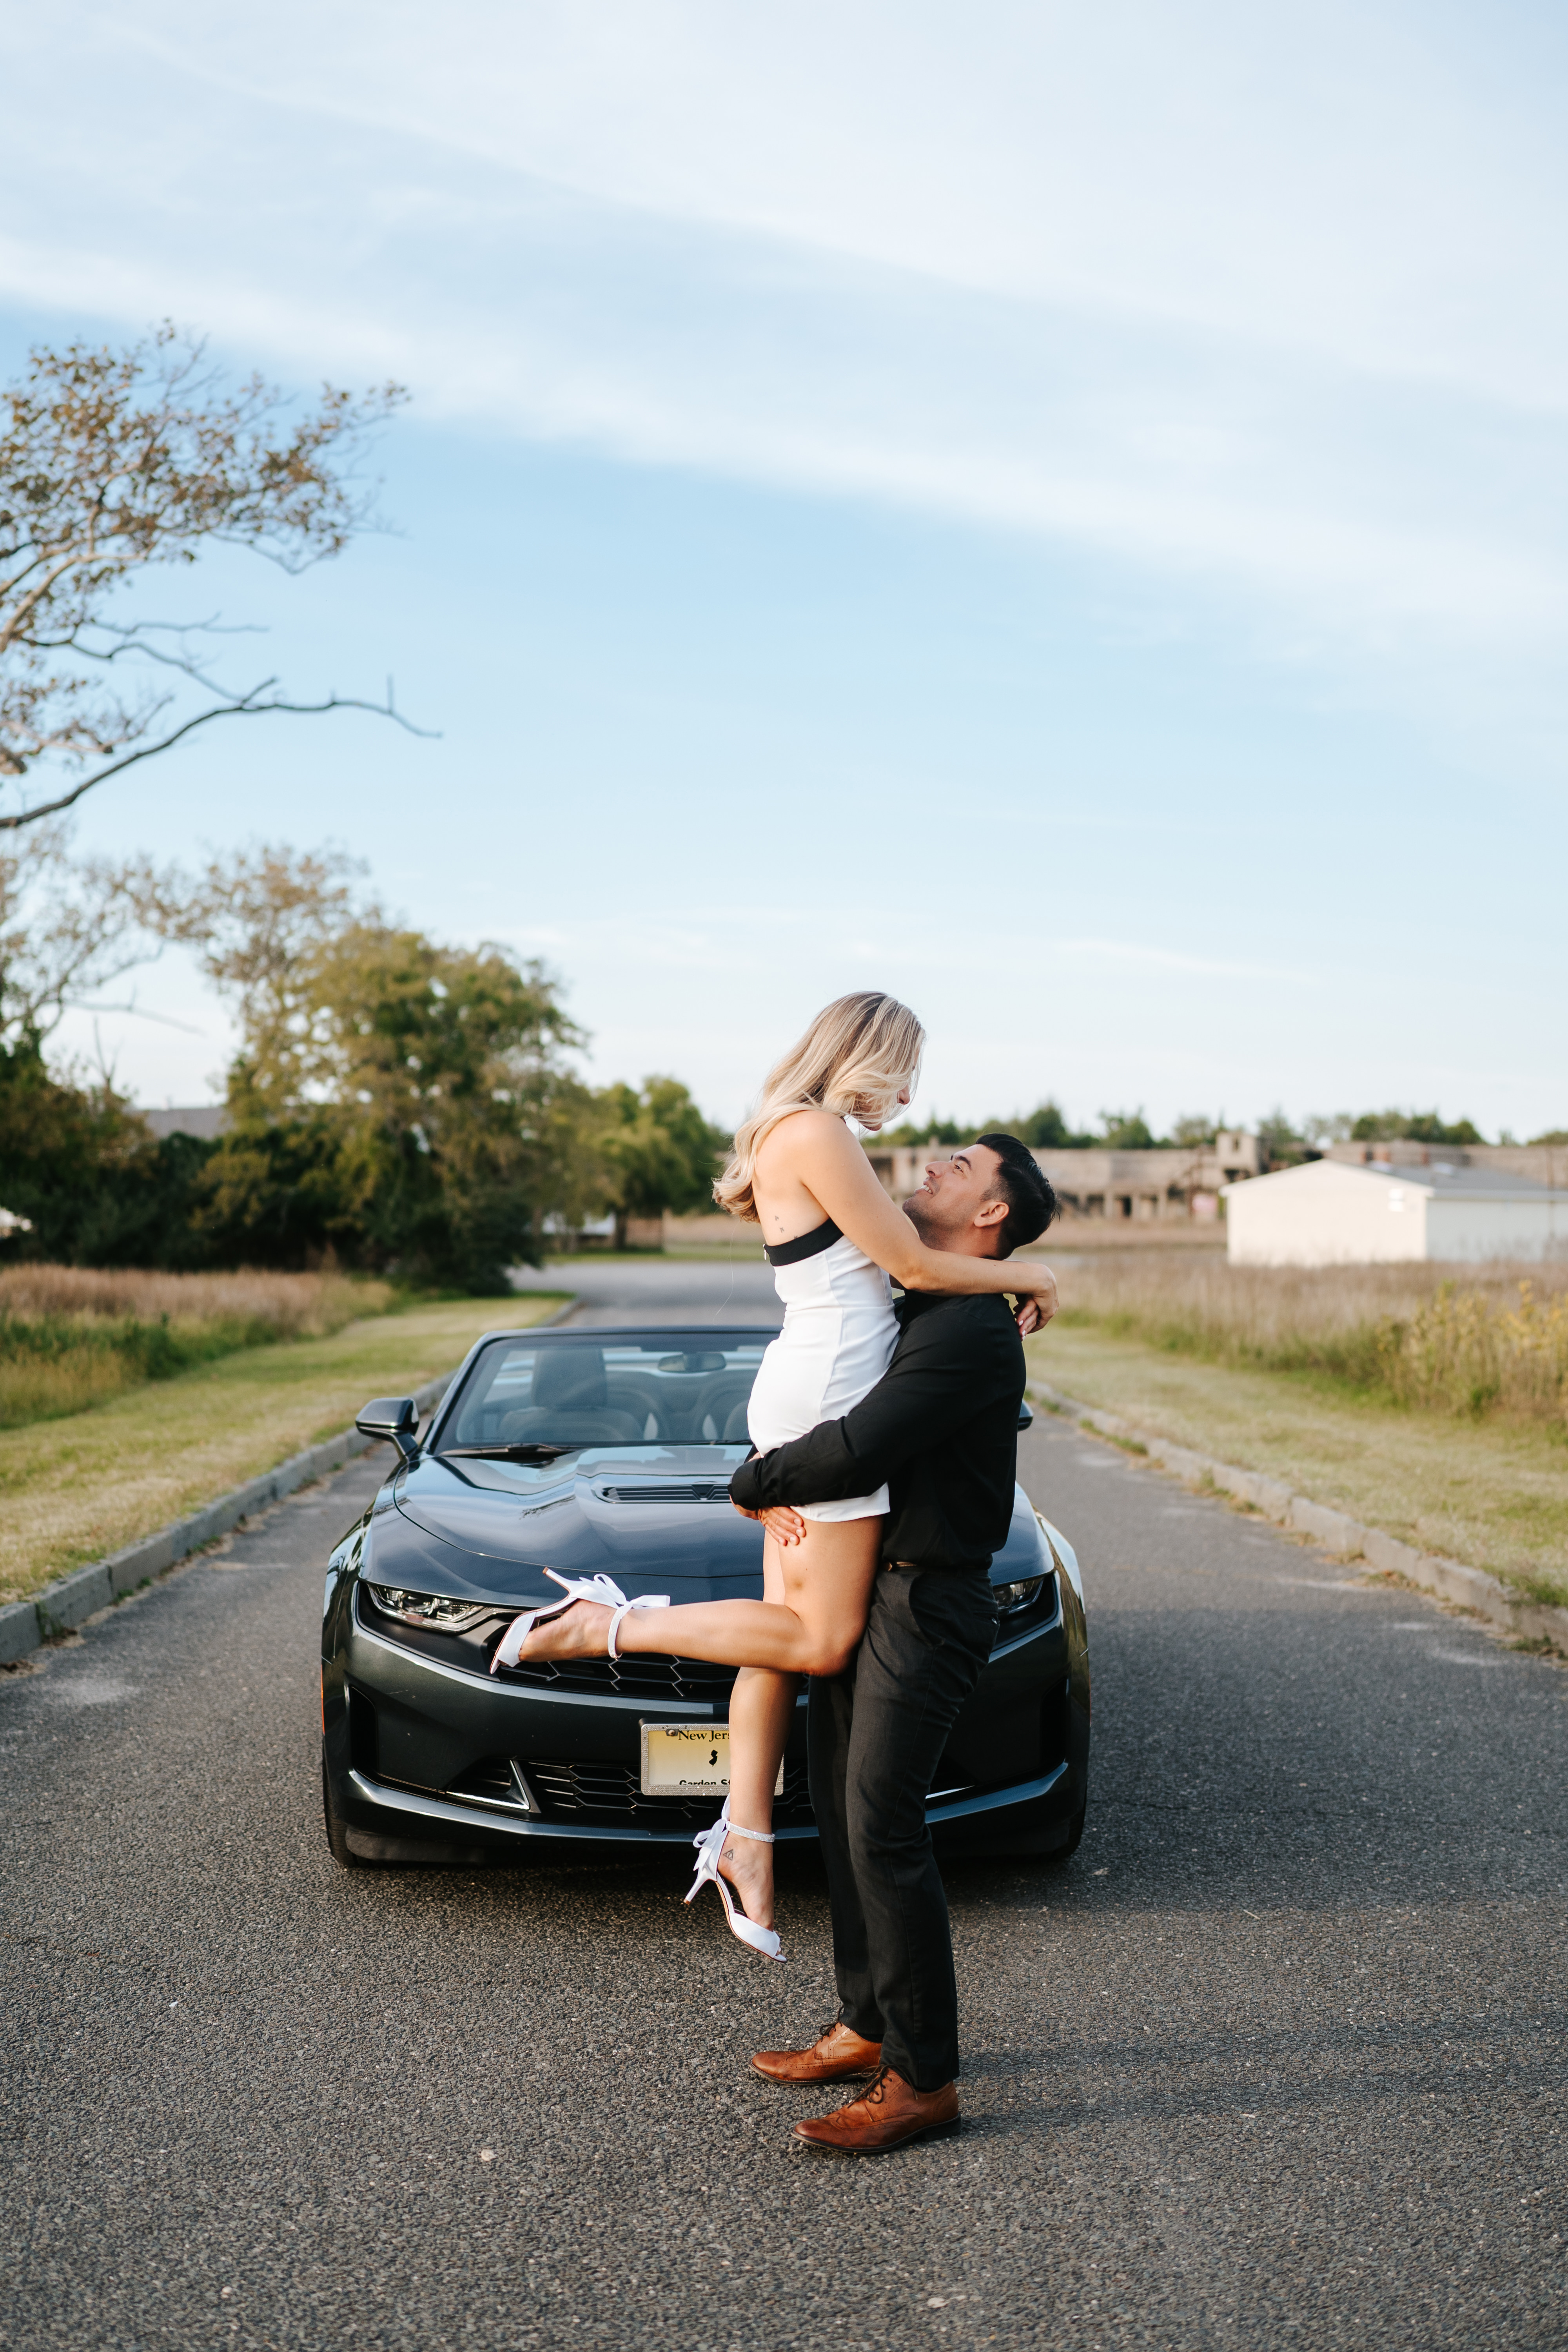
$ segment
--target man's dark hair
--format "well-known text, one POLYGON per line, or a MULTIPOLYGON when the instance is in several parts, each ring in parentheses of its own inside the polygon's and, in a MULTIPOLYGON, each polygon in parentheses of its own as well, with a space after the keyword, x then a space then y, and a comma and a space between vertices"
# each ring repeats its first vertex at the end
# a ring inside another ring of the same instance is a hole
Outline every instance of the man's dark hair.
POLYGON ((996 1255, 1005 1259, 1017 1248, 1037 1240, 1060 1212, 1058 1199, 1028 1148, 1016 1137, 1001 1132, 987 1132, 975 1139, 976 1144, 993 1150, 1001 1160, 987 1198, 1002 1197, 1008 1204, 1008 1214, 1000 1227, 996 1255))

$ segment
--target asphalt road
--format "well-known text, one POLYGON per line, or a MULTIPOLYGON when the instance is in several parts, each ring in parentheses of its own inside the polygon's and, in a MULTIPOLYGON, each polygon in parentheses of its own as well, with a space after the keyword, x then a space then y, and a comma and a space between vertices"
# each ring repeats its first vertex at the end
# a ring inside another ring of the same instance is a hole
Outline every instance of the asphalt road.
MULTIPOLYGON (((1068 1869, 994 1861, 949 1877, 966 2022, 965 2136, 871 2164, 792 2147, 789 2123, 828 2102, 751 2078, 749 2049, 807 2039, 832 2013, 826 1905, 810 1856, 785 1853, 782 1915, 793 1963, 771 1969, 724 1937, 717 1907, 683 1911, 684 1874, 668 1858, 444 1872, 337 1870, 320 1830, 314 1664, 322 1559, 374 1482, 362 1464, 0 1685, 5 2014, 0 2343, 14 2347, 1174 2347, 1560 2346, 1564 2342, 1563 1750, 1568 1677, 1408 1593, 1362 1587, 1318 1555, 1071 1430, 1050 1423, 1024 1442, 1025 1482, 1081 1549, 1096 1675, 1096 1756, 1088 1838, 1068 1869)), ((594 1314, 649 1313, 649 1278, 711 1310, 713 1268, 635 1269, 626 1307, 606 1266, 594 1314)))
POLYGON ((520 1289, 551 1291, 571 1286, 579 1300, 572 1319, 576 1324, 621 1324, 679 1318, 695 1323, 778 1324, 783 1318, 770 1267, 761 1259, 671 1261, 649 1259, 580 1263, 568 1273, 558 1267, 520 1271, 513 1276, 520 1289))

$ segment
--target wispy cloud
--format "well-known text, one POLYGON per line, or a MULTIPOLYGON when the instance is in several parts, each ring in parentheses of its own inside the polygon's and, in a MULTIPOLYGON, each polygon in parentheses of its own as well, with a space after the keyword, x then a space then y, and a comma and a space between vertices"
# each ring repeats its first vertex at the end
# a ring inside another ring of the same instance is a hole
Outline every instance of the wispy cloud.
POLYGON ((185 0, 145 0, 90 17, 101 40, 154 58, 165 75, 530 176, 626 211, 748 233, 1012 299, 1052 300, 1231 331, 1358 368, 1426 376, 1562 407, 1568 361, 1563 324, 1536 300, 1567 178, 1552 89, 1565 61, 1563 30, 1524 0, 1500 0, 1484 35, 1416 0, 1290 0, 1263 15, 1241 0, 1197 0, 1179 16, 1142 0, 1087 13, 1060 0, 978 0, 960 21, 936 0, 805 0, 787 12, 719 10, 708 0, 602 0, 590 16, 568 0, 447 0, 439 43, 412 0, 378 6, 371 41, 360 6, 275 0, 265 47, 245 19, 185 0))
MULTIPOLYGON (((4 1, 7 71, 0 313, 134 329, 170 313, 300 383, 400 375, 419 395, 395 458, 426 505, 414 563, 388 570, 364 639, 413 645, 447 739, 395 788, 346 744, 230 797, 305 832, 320 810, 407 864, 414 918, 466 937, 494 929, 563 970, 605 1075, 679 1066, 716 1109, 738 1109, 767 1058, 827 995, 871 978, 931 1011, 931 1098, 982 1110, 1059 1093, 1079 1109, 1148 1097, 1151 1109, 1419 1097, 1497 1067, 1497 1036, 1540 1069, 1447 1106, 1521 1126, 1561 1118, 1550 943, 1568 631, 1568 309, 1562 289, 1568 160, 1559 124, 1568 21, 1528 0, 1468 12, 1445 0, 803 0, 773 10, 659 0, 272 0, 265 17, 195 0, 4 1), (616 814, 537 868, 539 784, 616 814), (412 819, 433 774, 470 824, 439 840, 412 819), (666 469, 654 485, 605 467, 539 465, 541 446, 666 469), (818 827, 866 885, 829 898, 818 827), (889 808, 942 852, 900 864, 889 808), (715 498, 714 478, 803 496, 715 498), (1462 959, 1430 957, 1435 927, 1465 941, 1462 959), (1530 856, 1511 835, 1531 792, 1530 856)), ((321 604, 321 658, 363 657, 344 603, 321 604)), ((171 772, 150 825, 208 821, 171 772)))
POLYGON ((1387 652, 1413 641, 1530 658, 1568 635, 1561 460, 1568 367, 1555 240, 1568 173, 1531 85, 1529 13, 1514 7, 1516 76, 1479 99, 1467 81, 1464 26, 1406 5, 1257 11, 1213 0, 1193 11, 985 5, 963 14, 881 4, 722 15, 700 0, 608 0, 590 12, 555 1, 452 0, 436 39, 426 10, 337 5, 280 0, 260 47, 248 20, 176 0, 135 0, 112 13, 60 8, 26 20, 10 108, 12 192, 0 279, 14 299, 140 319, 172 309, 300 369, 396 370, 437 413, 637 458, 907 505, 1093 549, 1116 561, 1266 601, 1280 626, 1387 652), (81 101, 64 138, 46 95, 68 56, 81 101))

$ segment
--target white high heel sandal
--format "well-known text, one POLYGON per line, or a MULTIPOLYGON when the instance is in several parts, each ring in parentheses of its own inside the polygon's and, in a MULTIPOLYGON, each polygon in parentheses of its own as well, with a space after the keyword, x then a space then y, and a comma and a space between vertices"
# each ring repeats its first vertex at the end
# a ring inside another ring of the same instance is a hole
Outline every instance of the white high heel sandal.
POLYGON ((629 1601, 613 1579, 602 1572, 589 1579, 569 1579, 546 1567, 544 1574, 562 1587, 566 1596, 562 1601, 522 1612, 509 1626, 492 1657, 490 1671, 493 1675, 500 1666, 516 1667, 524 1641, 535 1625, 553 1620, 579 1601, 610 1607, 615 1612, 608 1629, 607 1655, 612 1662, 618 1659, 617 1639, 621 1624, 631 1611, 670 1606, 670 1595, 641 1595, 629 1601))
POLYGON ((732 1902, 728 1884, 720 1874, 719 1864, 729 1834, 759 1843, 774 1843, 774 1834, 740 1827, 730 1820, 730 1801, 727 1796, 719 1819, 707 1832, 698 1833, 692 1842, 699 1851, 695 1880, 684 1902, 689 1905, 708 1882, 717 1885, 731 1935, 763 1956, 777 1961, 784 1958, 778 1933, 753 1921, 732 1902))

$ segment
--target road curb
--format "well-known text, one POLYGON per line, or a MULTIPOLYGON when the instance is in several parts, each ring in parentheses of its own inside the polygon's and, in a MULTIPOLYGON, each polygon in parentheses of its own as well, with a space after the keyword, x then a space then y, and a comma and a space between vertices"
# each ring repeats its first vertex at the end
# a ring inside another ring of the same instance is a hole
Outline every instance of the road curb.
MULTIPOLYGON (((162 1575, 258 1511, 342 1466, 377 1444, 351 1427, 294 1455, 273 1469, 225 1494, 201 1510, 51 1583, 35 1595, 0 1608, 0 1666, 17 1663, 142 1585, 162 1575)), ((456 1369, 412 1392, 422 1416, 438 1403, 456 1374, 456 1369)), ((572 1297, 531 1329, 542 1329, 566 1319, 577 1302, 572 1297)))
POLYGON ((1114 1441, 1135 1445, 1152 1461, 1193 1486, 1211 1486, 1247 1504, 1275 1523, 1303 1535, 1346 1560, 1362 1558, 1374 1571, 1395 1574, 1526 1639, 1545 1639, 1568 1653, 1568 1608, 1523 1601, 1492 1575, 1412 1547, 1340 1511, 1296 1495, 1285 1484, 1180 1446, 1108 1412, 1091 1407, 1038 1381, 1027 1391, 1054 1411, 1114 1441))

